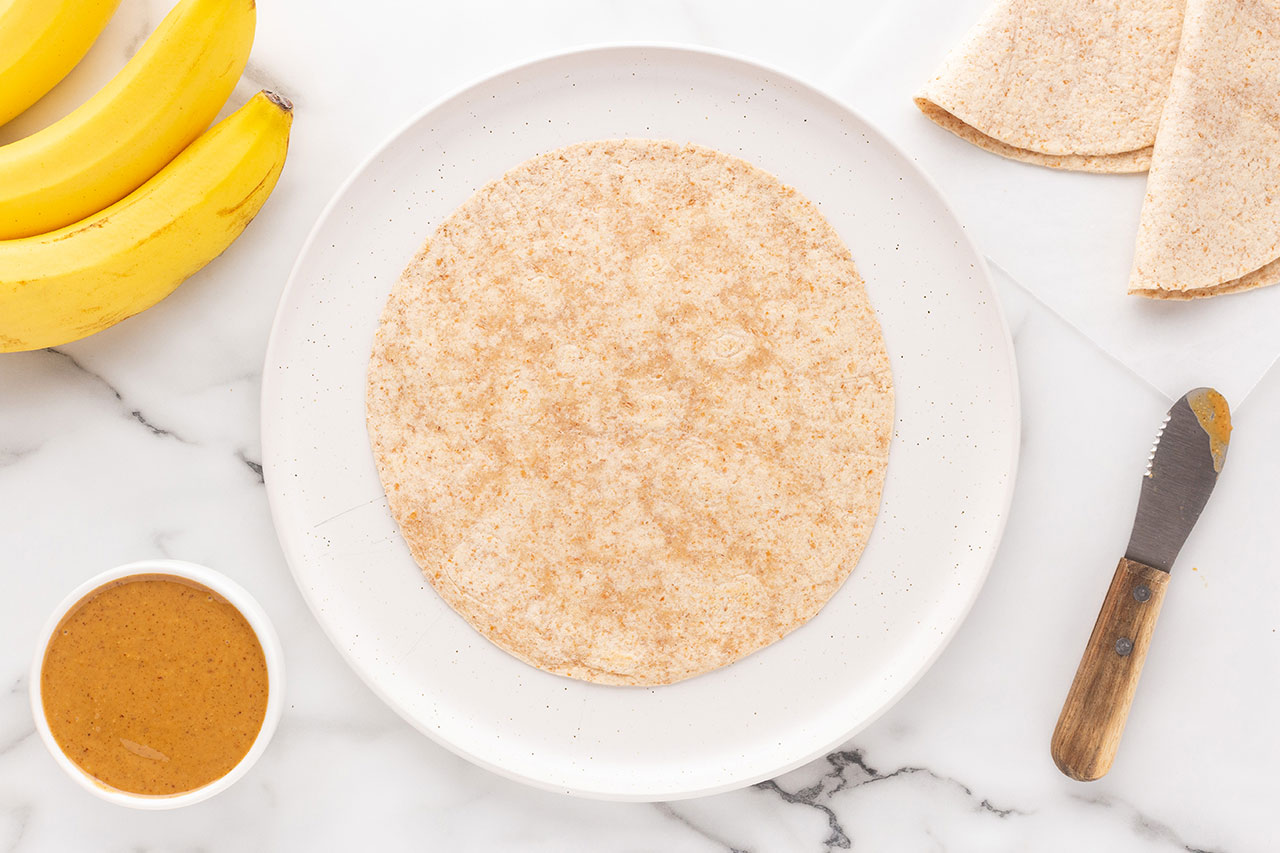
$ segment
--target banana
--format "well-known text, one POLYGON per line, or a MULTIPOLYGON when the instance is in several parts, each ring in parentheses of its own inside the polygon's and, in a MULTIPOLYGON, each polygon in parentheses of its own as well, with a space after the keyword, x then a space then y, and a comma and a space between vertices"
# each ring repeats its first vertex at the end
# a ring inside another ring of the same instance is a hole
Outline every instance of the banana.
POLYGON ((119 0, 11 0, 6 9, 0 3, 0 124, 4 124, 24 111, 47 93, 75 67, 99 36, 118 5, 119 0))
POLYGON ((129 62, 104 88, 65 118, 28 137, 0 147, 0 240, 34 235, 73 223, 119 200, 153 176, 208 127, 230 95, 247 61, 255 28, 255 0, 181 0, 129 62))
POLYGON ((228 247, 248 224, 273 190, 286 156, 292 115, 289 100, 263 91, 196 141, 142 187, 114 205, 82 221, 48 234, 0 242, 0 353, 56 346, 95 333, 155 304, 228 247))

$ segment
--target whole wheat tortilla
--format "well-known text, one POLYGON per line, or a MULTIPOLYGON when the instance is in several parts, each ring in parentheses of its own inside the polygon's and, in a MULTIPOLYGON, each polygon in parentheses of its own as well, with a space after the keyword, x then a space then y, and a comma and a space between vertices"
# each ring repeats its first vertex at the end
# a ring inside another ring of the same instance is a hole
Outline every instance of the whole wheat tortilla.
POLYGON ((662 685, 720 667, 779 639, 814 615, 841 584, 861 555, 878 511, 893 420, 892 379, 878 324, 848 250, 812 204, 769 174, 743 161, 703 147, 642 140, 581 143, 531 159, 479 191, 443 222, 397 283, 384 310, 368 367, 368 431, 391 509, 416 561, 442 597, 488 639, 524 661, 554 673, 606 684, 662 685))
POLYGON ((967 35, 915 101, 927 117, 970 143, 1006 157, 1053 168, 1107 173, 1140 172, 1148 168, 1161 112, 1178 49, 1183 0, 999 0, 967 35))
POLYGON ((1280 282, 1280 0, 1188 0, 1182 46, 1157 139, 1139 229, 1129 292, 1155 298, 1184 299, 1228 293, 1280 282))

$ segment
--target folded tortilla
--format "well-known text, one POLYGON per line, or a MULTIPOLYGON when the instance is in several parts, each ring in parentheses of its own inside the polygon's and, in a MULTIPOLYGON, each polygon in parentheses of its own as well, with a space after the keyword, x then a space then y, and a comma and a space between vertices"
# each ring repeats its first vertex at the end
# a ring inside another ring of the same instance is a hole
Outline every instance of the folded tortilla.
POLYGON ((1146 171, 1178 49, 1184 0, 1000 0, 947 58, 915 102, 930 119, 974 145, 1012 159, 1060 169, 1112 173, 1146 171))
POLYGON ((1280 0, 1188 0, 1182 45, 1157 139, 1139 229, 1129 292, 1155 298, 1186 299, 1223 294, 1280 282, 1280 0))

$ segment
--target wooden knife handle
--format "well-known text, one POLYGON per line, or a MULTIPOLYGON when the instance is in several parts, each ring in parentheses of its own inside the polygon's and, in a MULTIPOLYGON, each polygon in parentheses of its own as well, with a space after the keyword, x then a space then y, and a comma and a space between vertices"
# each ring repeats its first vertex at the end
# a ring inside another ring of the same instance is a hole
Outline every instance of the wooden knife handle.
POLYGON ((1169 579, 1170 574, 1125 558, 1120 561, 1066 699, 1051 740, 1051 754, 1058 768, 1070 778, 1082 781, 1096 780, 1106 774, 1112 765, 1128 715, 1169 579))

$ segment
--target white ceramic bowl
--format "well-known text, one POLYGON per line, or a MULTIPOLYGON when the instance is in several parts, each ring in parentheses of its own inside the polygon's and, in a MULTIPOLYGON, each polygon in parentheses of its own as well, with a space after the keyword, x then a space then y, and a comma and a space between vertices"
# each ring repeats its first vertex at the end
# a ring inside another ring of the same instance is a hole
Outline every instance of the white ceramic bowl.
POLYGON ((278 637, 264 610, 244 588, 227 577, 210 569, 189 562, 160 559, 132 563, 112 569, 87 580, 65 597, 49 618, 39 636, 30 672, 30 699, 36 730, 57 764, 85 789, 107 801, 132 808, 153 810, 177 808, 205 800, 224 790, 247 773, 266 748, 275 730, 283 709, 284 665, 278 637), (255 632, 264 653, 268 677, 268 700, 261 728, 249 751, 226 775, 197 789, 174 795, 139 795, 109 787, 87 773, 67 757, 54 738, 44 713, 41 689, 41 671, 46 650, 54 631, 65 616, 92 591, 116 580, 140 574, 164 574, 191 580, 216 592, 238 609, 255 632))

